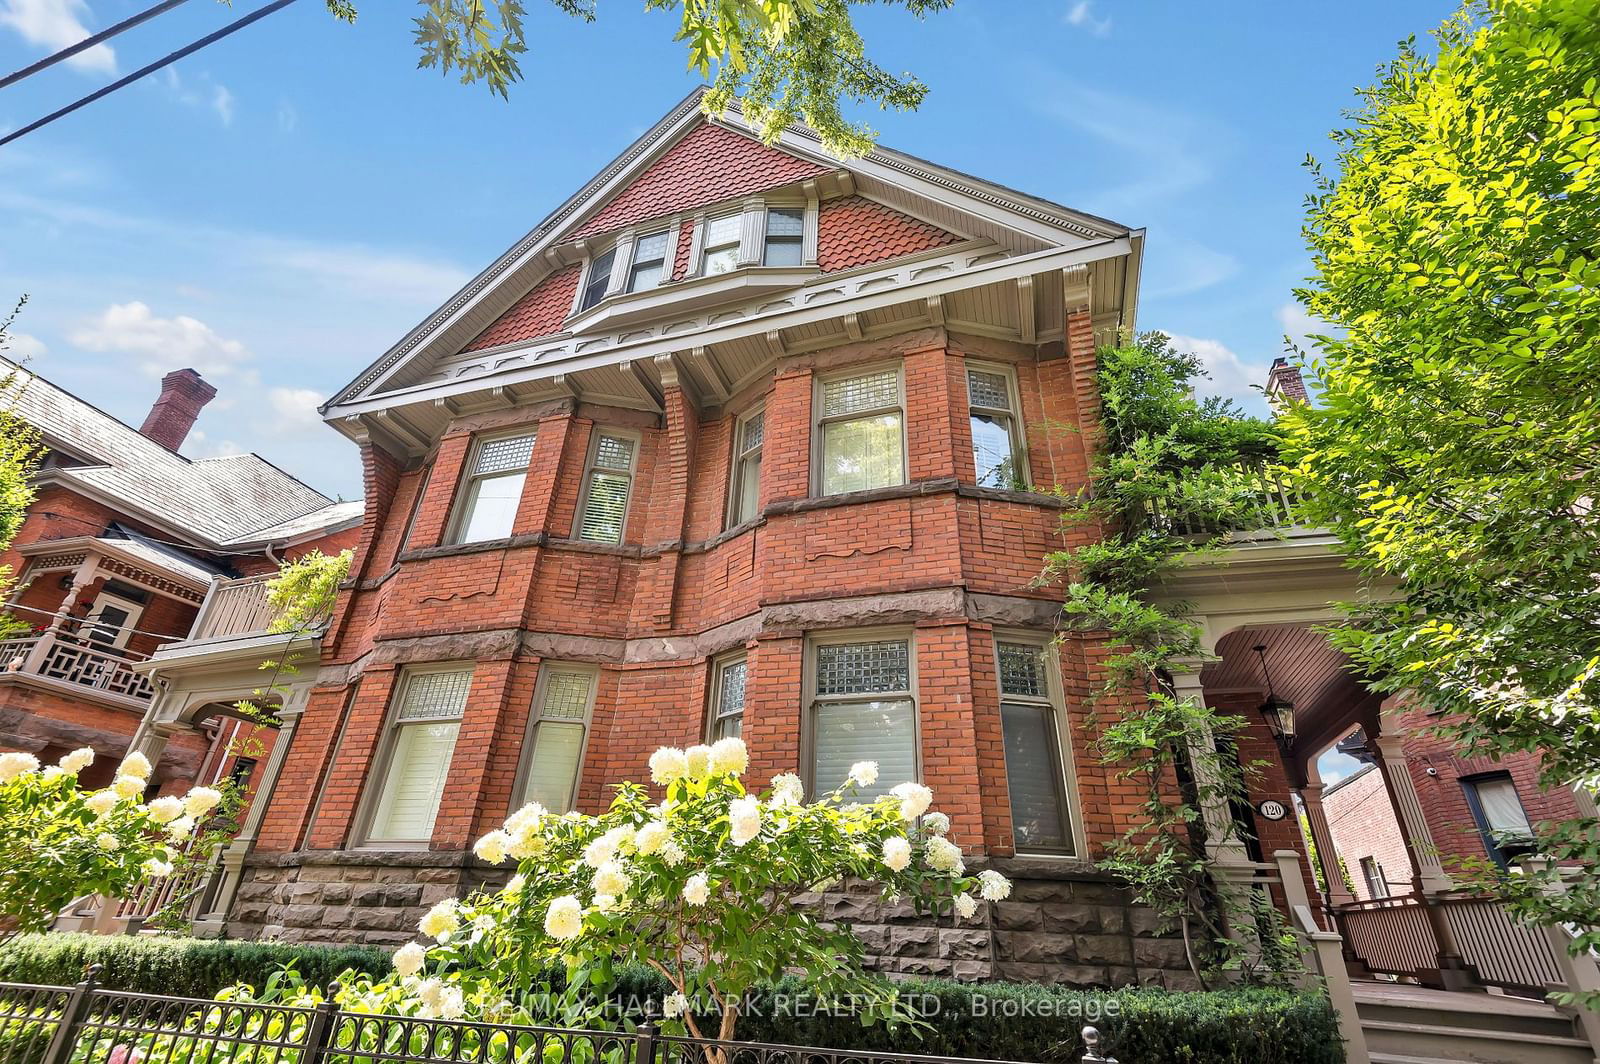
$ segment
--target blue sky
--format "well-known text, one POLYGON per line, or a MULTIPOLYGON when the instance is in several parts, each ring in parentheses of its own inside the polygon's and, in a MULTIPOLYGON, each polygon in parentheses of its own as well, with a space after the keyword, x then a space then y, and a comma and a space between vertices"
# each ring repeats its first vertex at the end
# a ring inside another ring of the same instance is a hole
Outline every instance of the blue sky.
MULTIPOLYGON (((693 86, 667 15, 642 13, 639 0, 602 0, 597 24, 578 24, 537 0, 529 4, 532 47, 509 103, 415 67, 408 3, 364 0, 358 26, 335 23, 318 0, 305 0, 159 74, 0 151, 0 297, 30 293, 14 350, 34 354, 36 369, 134 425, 139 423, 165 370, 193 364, 221 389, 185 450, 196 455, 255 449, 328 493, 360 494, 355 450, 318 421, 313 408, 592 174, 693 86)), ((1140 326, 1170 331, 1213 367, 1216 389, 1248 399, 1287 333, 1306 327, 1289 293, 1308 267, 1299 229, 1307 152, 1327 153, 1326 134, 1400 38, 1429 31, 1454 5, 1436 0, 1350 0, 1332 18, 1323 5, 1115 0, 964 0, 922 25, 897 11, 866 8, 860 18, 876 58, 893 69, 914 69, 933 89, 920 113, 870 115, 889 145, 1150 231, 1140 326)), ((67 64, 0 93, 0 128, 12 129, 256 6, 193 1, 67 64)), ((9 70, 147 6, 149 0, 0 0, 0 67, 9 70)))

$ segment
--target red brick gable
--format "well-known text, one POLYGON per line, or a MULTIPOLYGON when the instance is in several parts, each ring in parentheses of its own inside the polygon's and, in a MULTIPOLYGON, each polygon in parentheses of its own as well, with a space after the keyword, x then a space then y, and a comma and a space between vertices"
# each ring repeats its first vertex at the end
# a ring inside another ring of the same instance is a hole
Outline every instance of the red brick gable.
POLYGON ((573 264, 551 274, 538 284, 466 346, 465 350, 476 350, 553 334, 559 331, 570 310, 582 268, 581 264, 573 264))
POLYGON ((822 202, 818 222, 818 264, 823 273, 833 272, 929 250, 959 242, 962 237, 860 196, 854 196, 822 202))
POLYGON ((573 240, 609 232, 633 223, 781 186, 828 172, 830 168, 809 162, 717 125, 705 122, 687 134, 618 194, 593 218, 565 238, 573 240))

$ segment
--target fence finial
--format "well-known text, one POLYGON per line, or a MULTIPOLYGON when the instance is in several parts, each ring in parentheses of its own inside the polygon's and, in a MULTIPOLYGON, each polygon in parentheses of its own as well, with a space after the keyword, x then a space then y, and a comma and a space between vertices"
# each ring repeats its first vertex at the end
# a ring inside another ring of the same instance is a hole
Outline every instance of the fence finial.
POLYGON ((1081 1037, 1085 1046, 1085 1053, 1082 1059, 1083 1064, 1118 1064, 1117 1058, 1101 1056, 1098 1052, 1101 1039, 1100 1032, 1094 1026, 1084 1026, 1081 1031, 1081 1037))

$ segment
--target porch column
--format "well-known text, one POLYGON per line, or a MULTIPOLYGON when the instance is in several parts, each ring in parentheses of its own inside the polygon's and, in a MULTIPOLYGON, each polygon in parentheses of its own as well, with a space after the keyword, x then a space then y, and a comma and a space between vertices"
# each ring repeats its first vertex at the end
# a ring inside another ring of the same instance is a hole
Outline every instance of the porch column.
MULTIPOLYGON (((1206 832, 1208 851, 1214 863, 1221 865, 1243 865, 1249 863, 1248 853, 1240 837, 1227 801, 1214 797, 1202 803, 1202 817, 1206 832)), ((1189 736, 1190 765, 1198 787, 1215 790, 1217 781, 1211 767, 1215 752, 1215 737, 1208 730, 1203 734, 1189 736)), ((1172 671, 1173 693, 1175 699, 1205 704, 1200 670, 1203 663, 1194 662, 1178 665, 1183 671, 1172 671)))
POLYGON ((1316 852, 1318 866, 1322 873, 1327 903, 1332 907, 1350 904, 1355 900, 1346 886, 1341 872, 1338 854, 1322 802, 1324 787, 1314 759, 1310 759, 1305 767, 1306 783, 1299 793, 1316 852))
POLYGON ((225 930, 227 916, 241 881, 243 864, 257 837, 290 748, 294 733, 307 705, 311 686, 309 681, 290 688, 275 713, 281 724, 263 770, 260 783, 252 799, 239 834, 223 851, 220 874, 200 907, 201 915, 195 920, 192 933, 197 937, 219 937, 225 930))
POLYGON ((1384 734, 1372 739, 1372 745, 1377 754, 1377 763, 1404 836, 1417 887, 1421 893, 1432 894, 1450 890, 1454 886, 1444 870, 1419 800, 1403 749, 1404 736, 1396 734, 1384 734))
POLYGON ((99 557, 90 552, 74 572, 69 588, 65 593, 60 607, 26 657, 18 666, 21 672, 39 673, 64 625, 67 614, 79 596, 97 578, 99 557))

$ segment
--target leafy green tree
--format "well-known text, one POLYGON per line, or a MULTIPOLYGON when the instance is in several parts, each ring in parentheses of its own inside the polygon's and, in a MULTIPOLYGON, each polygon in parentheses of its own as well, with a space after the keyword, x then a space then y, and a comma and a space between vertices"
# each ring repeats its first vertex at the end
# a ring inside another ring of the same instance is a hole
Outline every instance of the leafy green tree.
MULTIPOLYGON (((1600 226, 1600 3, 1595 0, 1476 0, 1439 28, 1433 58, 1407 42, 1339 132, 1336 173, 1319 177, 1305 226, 1316 270, 1300 297, 1312 314, 1334 326, 1311 362, 1322 400, 1286 415, 1287 457, 1308 497, 1302 520, 1337 531, 1354 565, 1399 589, 1398 601, 1355 611, 1358 623, 1332 636, 1381 691, 1407 690, 1444 718, 1446 731, 1480 754, 1539 752, 1546 786, 1595 788, 1600 775, 1600 540, 1600 226)), ((1588 869, 1561 895, 1551 874, 1507 877, 1502 884, 1520 916, 1575 925, 1575 951, 1600 945, 1600 824, 1583 820, 1541 827, 1544 851, 1588 869)))
MULTIPOLYGON (((843 98, 897 110, 916 110, 929 90, 911 74, 894 75, 866 57, 864 42, 854 24, 852 8, 864 4, 899 5, 917 18, 949 7, 955 0, 643 0, 646 11, 680 11, 680 23, 675 39, 686 44, 689 66, 713 82, 703 104, 707 113, 719 113, 738 97, 746 114, 770 142, 789 125, 801 120, 820 135, 826 148, 842 156, 859 156, 871 149, 875 135, 866 124, 845 120, 838 102, 843 98)), ((463 83, 481 82, 503 97, 521 76, 520 59, 528 49, 522 0, 424 0, 422 14, 415 19, 415 39, 421 51, 419 66, 457 74, 463 83)), ((596 0, 550 0, 559 10, 585 21, 595 20, 596 0)), ((325 0, 334 16, 353 22, 358 14, 353 0, 325 0)))
MULTIPOLYGON (((20 528, 35 497, 33 477, 43 453, 39 433, 16 413, 15 406, 19 390, 26 386, 27 374, 13 363, 0 368, 0 551, 7 549, 20 528)), ((10 328, 29 298, 25 294, 18 301, 11 312, 0 321, 0 356, 10 359, 10 328)), ((28 629, 29 625, 8 614, 0 615, 0 636, 28 629)), ((0 566, 0 595, 8 596, 15 575, 9 565, 0 566)))

